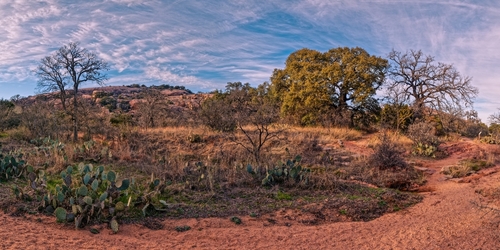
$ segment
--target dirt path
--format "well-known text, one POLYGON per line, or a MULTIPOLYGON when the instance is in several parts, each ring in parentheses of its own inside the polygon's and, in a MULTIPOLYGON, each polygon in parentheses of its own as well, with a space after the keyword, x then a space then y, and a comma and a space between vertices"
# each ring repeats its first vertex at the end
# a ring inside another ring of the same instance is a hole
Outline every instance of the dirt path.
POLYGON ((500 247, 500 241, 498 212, 487 213, 487 209, 481 209, 473 203, 484 204, 484 198, 476 191, 483 188, 500 187, 500 166, 485 170, 479 175, 466 179, 466 183, 459 183, 455 180, 446 180, 439 172, 442 166, 453 164, 468 154, 466 150, 462 152, 455 152, 448 158, 428 163, 425 167, 436 172, 428 177, 428 183, 426 188, 434 191, 425 193, 423 202, 405 210, 383 216, 370 222, 346 222, 309 226, 298 224, 270 223, 266 216, 259 218, 243 217, 244 224, 236 225, 226 218, 216 219, 202 219, 168 220, 163 222, 164 226, 162 230, 153 231, 141 225, 123 225, 117 235, 110 234, 110 230, 102 226, 100 234, 93 235, 87 230, 77 231, 70 227, 56 224, 52 217, 33 217, 21 218, 0 214, 0 249, 7 249, 124 249, 187 249, 191 248, 208 249, 348 249, 496 249, 500 247), (175 226, 188 225, 193 229, 186 232, 175 232, 175 226))

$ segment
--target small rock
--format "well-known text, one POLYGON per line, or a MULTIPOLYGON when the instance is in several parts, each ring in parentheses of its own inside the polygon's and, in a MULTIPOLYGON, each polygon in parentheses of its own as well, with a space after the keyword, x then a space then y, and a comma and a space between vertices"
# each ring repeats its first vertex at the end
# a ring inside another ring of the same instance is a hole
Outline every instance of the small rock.
POLYGON ((450 180, 457 183, 463 183, 464 182, 463 178, 454 178, 450 180))
POLYGON ((438 179, 438 181, 445 181, 451 179, 452 179, 454 178, 450 175, 446 175, 438 179))
POLYGON ((441 170, 441 173, 447 174, 451 172, 450 169, 452 167, 448 166, 444 166, 441 170))
POLYGON ((417 170, 423 171, 424 172, 430 170, 427 168, 423 167, 419 167, 415 166, 414 168, 417 170))

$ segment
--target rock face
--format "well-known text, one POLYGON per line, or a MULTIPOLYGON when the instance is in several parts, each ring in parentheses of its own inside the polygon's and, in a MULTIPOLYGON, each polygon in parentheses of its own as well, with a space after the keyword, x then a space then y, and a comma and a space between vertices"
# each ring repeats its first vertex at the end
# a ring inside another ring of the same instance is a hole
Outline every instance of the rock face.
MULTIPOLYGON (((79 90, 79 94, 83 99, 95 102, 105 108, 109 108, 109 105, 115 105, 115 107, 122 110, 122 112, 127 112, 136 110, 139 103, 144 102, 143 97, 143 92, 151 88, 158 89, 170 103, 170 108, 175 110, 194 109, 200 106, 203 100, 211 96, 211 94, 193 94, 191 91, 183 89, 183 87, 177 87, 170 89, 163 89, 159 87, 143 87, 136 85, 132 86, 112 86, 88 88, 83 88, 79 90)), ((62 107, 60 99, 57 96, 57 92, 54 93, 42 94, 25 98, 22 102, 31 104, 37 101, 45 101, 53 103, 57 107, 62 107)), ((67 94, 71 94, 70 90, 67 94)))

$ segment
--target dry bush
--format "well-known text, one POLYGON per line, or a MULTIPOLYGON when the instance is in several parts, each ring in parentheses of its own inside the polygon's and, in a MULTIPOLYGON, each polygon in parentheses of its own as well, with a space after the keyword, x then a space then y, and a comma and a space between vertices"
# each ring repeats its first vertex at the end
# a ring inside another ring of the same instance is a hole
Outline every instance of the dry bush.
POLYGON ((448 175, 452 177, 453 178, 459 178, 464 177, 470 175, 474 172, 469 164, 461 164, 454 166, 450 166, 444 167, 441 171, 442 174, 448 175))
POLYGON ((23 126, 19 126, 19 127, 12 129, 8 130, 7 133, 11 139, 12 138, 13 140, 22 141, 29 141, 33 138, 32 137, 30 130, 27 127, 23 126))
MULTIPOLYGON (((408 150, 412 147, 414 143, 410 138, 405 135, 398 132, 387 131, 383 131, 385 137, 386 137, 392 142, 398 145, 403 149, 408 150)), ((381 136, 375 135, 377 136, 371 136, 367 141, 366 147, 374 149, 381 143, 381 136)))
POLYGON ((111 114, 105 109, 90 100, 82 99, 80 102, 78 112, 79 122, 79 126, 78 126, 80 130, 79 137, 86 141, 94 140, 99 137, 108 138, 116 135, 115 128, 111 124, 111 114))
POLYGON ((451 166, 446 166, 441 169, 441 173, 452 176, 454 178, 459 178, 467 176, 475 173, 479 171, 496 165, 496 152, 492 153, 481 150, 477 150, 475 154, 468 159, 460 161, 457 165, 451 166))
POLYGON ((411 190, 425 183, 425 179, 424 174, 412 167, 410 167, 396 171, 389 169, 382 170, 378 168, 372 166, 366 161, 359 161, 353 163, 350 167, 346 169, 345 176, 349 176, 350 179, 356 180, 372 184, 380 187, 393 188, 403 190, 411 190))
POLYGON ((71 152, 67 145, 56 140, 53 140, 47 137, 41 139, 31 140, 31 144, 30 147, 23 147, 22 152, 24 155, 27 162, 31 165, 35 167, 41 167, 51 173, 56 173, 63 169, 67 167, 71 160, 68 156, 66 152, 71 152))
POLYGON ((404 148, 390 140, 390 139, 385 133, 381 135, 380 144, 375 147, 375 152, 370 156, 368 160, 368 164, 373 167, 382 170, 396 170, 405 169, 409 167, 405 160, 403 156, 405 152, 404 148))
POLYGON ((371 156, 355 158, 349 165, 337 167, 336 172, 338 178, 342 179, 359 181, 375 185, 379 187, 396 188, 394 189, 410 190, 424 183, 424 178, 423 174, 416 170, 406 162, 404 156, 406 147, 411 143, 406 137, 386 132, 374 137, 368 143, 373 146, 374 152, 371 156))
POLYGON ((30 132, 30 137, 31 139, 48 137, 62 141, 68 138, 71 134, 70 127, 71 129, 71 122, 70 117, 66 115, 63 111, 54 108, 54 104, 47 102, 39 102, 23 107, 22 120, 21 125, 27 128, 30 132))
POLYGON ((420 143, 426 145, 437 146, 439 143, 438 139, 436 135, 436 131, 433 125, 427 122, 418 122, 409 126, 407 136, 416 143, 420 143))

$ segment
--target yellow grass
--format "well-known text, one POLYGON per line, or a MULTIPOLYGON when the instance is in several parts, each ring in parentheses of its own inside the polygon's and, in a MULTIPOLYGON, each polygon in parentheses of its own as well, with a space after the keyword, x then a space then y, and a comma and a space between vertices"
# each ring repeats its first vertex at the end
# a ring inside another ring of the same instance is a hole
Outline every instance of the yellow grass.
POLYGON ((355 140, 360 139, 364 134, 360 131, 348 128, 333 128, 311 127, 291 127, 290 130, 297 134, 307 134, 316 135, 320 136, 322 140, 333 140, 331 141, 340 140, 355 140))
POLYGON ((381 140, 381 136, 382 136, 384 132, 387 137, 388 135, 389 140, 403 147, 408 150, 412 147, 413 143, 413 141, 405 135, 398 132, 391 131, 387 131, 383 132, 382 130, 382 132, 375 134, 371 135, 367 140, 366 142, 366 146, 370 148, 373 148, 379 144, 380 144, 381 140))

